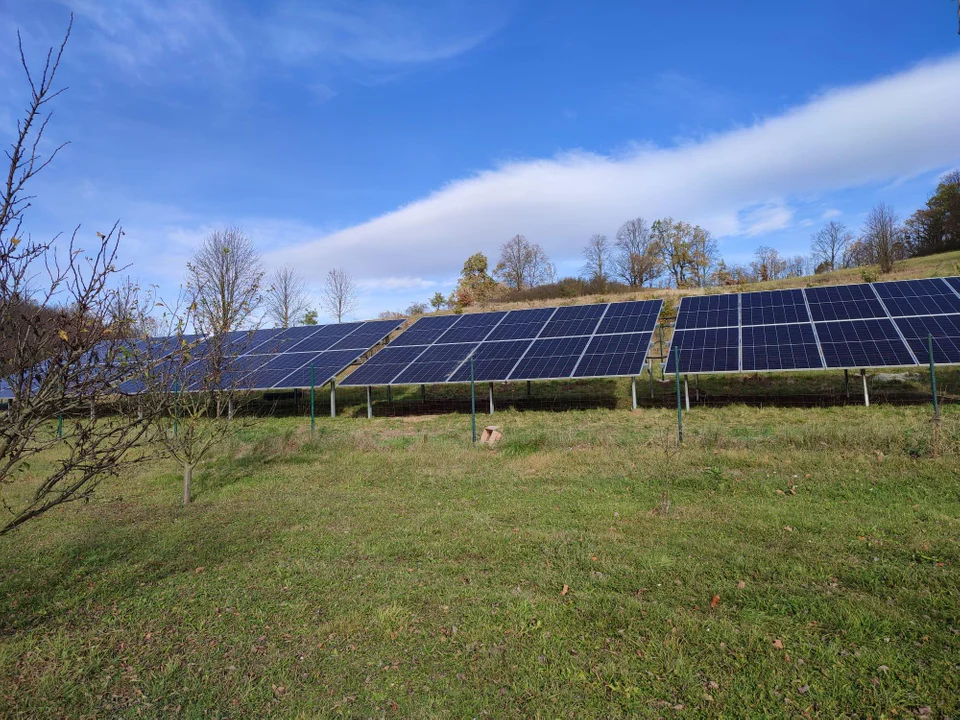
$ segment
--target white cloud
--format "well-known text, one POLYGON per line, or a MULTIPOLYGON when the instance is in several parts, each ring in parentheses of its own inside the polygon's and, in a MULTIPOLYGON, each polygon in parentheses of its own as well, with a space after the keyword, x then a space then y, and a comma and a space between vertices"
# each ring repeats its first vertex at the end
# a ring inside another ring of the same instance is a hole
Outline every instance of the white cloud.
POLYGON ((794 215, 794 209, 779 203, 774 203, 750 209, 741 214, 741 229, 739 233, 752 237, 777 231, 789 227, 794 215))
POLYGON ((841 216, 843 213, 841 210, 832 208, 822 212, 821 219, 825 221, 841 216))
POLYGON ((370 221, 270 253, 269 262, 304 267, 344 266, 359 277, 435 277, 447 274, 478 249, 494 256, 503 241, 520 231, 543 245, 556 261, 577 256, 585 239, 597 231, 612 235, 619 222, 639 214, 649 219, 669 214, 699 224, 726 238, 740 234, 778 229, 789 223, 793 213, 785 204, 790 198, 861 186, 904 175, 932 171, 960 161, 960 57, 956 55, 865 84, 831 91, 783 114, 682 146, 658 149, 638 143, 630 152, 609 156, 578 152, 551 158, 511 162, 452 183, 422 199, 370 221), (752 222, 743 222, 758 208, 769 208, 752 222))
POLYGON ((358 285, 365 290, 372 291, 419 290, 425 290, 437 288, 442 284, 437 281, 416 277, 381 277, 375 278, 362 279, 358 281, 358 285))

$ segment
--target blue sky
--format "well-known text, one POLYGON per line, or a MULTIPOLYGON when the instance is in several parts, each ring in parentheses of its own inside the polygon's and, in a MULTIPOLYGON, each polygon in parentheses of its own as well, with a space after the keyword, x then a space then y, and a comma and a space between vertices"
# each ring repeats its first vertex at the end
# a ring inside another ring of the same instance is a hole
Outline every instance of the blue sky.
POLYGON ((120 218, 127 232, 122 253, 134 276, 173 294, 194 245, 215 226, 238 223, 252 236, 269 267, 292 264, 317 286, 330 267, 345 266, 363 285, 358 318, 449 291, 465 257, 481 249, 494 260, 500 244, 519 232, 544 246, 562 273, 577 273, 580 248, 593 232, 612 234, 623 220, 670 215, 699 223, 714 233, 727 260, 745 261, 759 244, 773 245, 786 254, 807 253, 811 233, 830 218, 856 229, 873 203, 886 199, 905 217, 923 202, 941 173, 960 164, 960 39, 953 0, 812 0, 802 3, 689 0, 685 2, 524 2, 518 0, 411 2, 216 2, 212 0, 0 0, 0 140, 7 144, 25 95, 12 40, 18 26, 34 59, 63 32, 71 9, 77 18, 60 79, 69 89, 57 107, 49 138, 72 143, 36 183, 30 230, 39 237, 80 225, 90 234, 120 218))

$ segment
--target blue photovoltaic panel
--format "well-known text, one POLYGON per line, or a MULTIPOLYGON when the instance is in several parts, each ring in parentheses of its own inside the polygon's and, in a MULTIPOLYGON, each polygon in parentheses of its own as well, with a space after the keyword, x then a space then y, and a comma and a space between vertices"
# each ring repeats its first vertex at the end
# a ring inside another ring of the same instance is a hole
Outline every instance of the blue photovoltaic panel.
POLYGON ((322 351, 328 349, 343 338, 356 330, 358 324, 347 323, 322 326, 313 333, 302 339, 289 345, 285 350, 291 352, 322 351))
POLYGON ((598 335, 591 339, 582 358, 573 373, 573 377, 636 376, 642 371, 653 332, 598 335))
POLYGON ((391 347, 415 345, 427 345, 431 344, 463 316, 448 315, 446 316, 422 317, 398 337, 391 342, 391 347))
POLYGON ((758 326, 743 327, 742 332, 742 371, 750 371, 823 368, 823 361, 820 355, 812 326, 808 323, 800 324, 758 326))
POLYGON ((637 332, 652 332, 655 327, 663 302, 662 300, 650 300, 648 301, 636 301, 611 304, 596 330, 596 334, 613 334, 637 332))
POLYGON ((798 289, 762 291, 741 294, 741 325, 746 326, 809 322, 810 318, 804 298, 803 291, 798 289))
POLYGON ((267 340, 248 350, 247 354, 281 353, 290 350, 294 345, 318 332, 320 328, 317 326, 300 326, 277 331, 277 333, 269 337, 267 340))
POLYGON ((925 315, 940 315, 960 312, 960 297, 941 279, 922 279, 914 280, 873 283, 890 315, 894 317, 925 315))
POLYGON ((928 338, 932 334, 934 361, 939 364, 960 364, 960 313, 935 317, 927 316, 921 317, 897 318, 895 322, 921 364, 929 361, 928 338))
POLYGON ((452 343, 448 344, 437 344, 429 347, 412 363, 393 379, 393 384, 401 385, 406 384, 437 383, 446 382, 451 373, 462 363, 477 346, 476 343, 452 343))
POLYGON ((575 367, 589 340, 589 337, 561 337, 535 340, 526 354, 510 375, 509 380, 555 379, 569 377, 575 367))
POLYGON ((949 277, 944 279, 956 292, 960 293, 960 277, 949 277))
POLYGON ((675 327, 679 330, 698 328, 733 327, 739 324, 738 294, 720 294, 682 298, 675 327))
POLYGON ((557 337, 567 337, 593 334, 607 306, 602 305, 591 305, 571 306, 558 308, 541 333, 540 338, 557 337))
POLYGON ((402 320, 395 321, 378 321, 364 323, 359 327, 336 343, 330 346, 329 350, 341 350, 346 349, 367 350, 379 342, 402 324, 402 320))
MULTIPOLYGON (((531 343, 530 339, 496 342, 486 342, 480 345, 472 356, 474 368, 474 380, 480 382, 506 380, 509 374, 531 343)), ((468 358, 450 378, 450 382, 470 382, 470 362, 468 358)))
POLYGON ((486 340, 490 341, 516 339, 533 339, 539 334, 554 312, 556 308, 542 308, 538 309, 520 310, 511 311, 491 333, 486 340))
POLYGON ((807 288, 805 292, 814 321, 854 319, 883 318, 888 316, 869 283, 859 285, 830 286, 807 288))
POLYGON ((358 358, 359 350, 335 350, 316 353, 307 353, 309 360, 298 368, 275 381, 270 387, 275 388, 305 388, 311 386, 311 365, 313 369, 313 381, 315 385, 321 385, 338 375, 358 358))
POLYGON ((507 314, 506 312, 492 312, 490 313, 479 313, 462 316, 458 323, 444 332, 435 342, 439 344, 444 344, 464 342, 481 342, 489 333, 507 314))
POLYGON ((739 327, 734 327, 722 328, 698 329, 676 331, 671 344, 668 361, 665 370, 666 374, 675 372, 675 348, 679 349, 679 368, 681 373, 735 372, 739 370, 739 327))
POLYGON ((848 321, 816 323, 816 329, 827 367, 842 368, 887 367, 916 364, 890 319, 868 319, 848 321))
POLYGON ((346 386, 381 385, 391 384, 392 379, 428 348, 421 346, 398 346, 391 344, 376 354, 347 377, 341 384, 346 386))

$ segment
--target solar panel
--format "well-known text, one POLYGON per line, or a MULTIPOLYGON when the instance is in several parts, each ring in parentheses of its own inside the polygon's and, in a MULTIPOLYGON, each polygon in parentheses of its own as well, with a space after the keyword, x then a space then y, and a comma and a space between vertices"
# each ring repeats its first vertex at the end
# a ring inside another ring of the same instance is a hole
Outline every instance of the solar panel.
POLYGON ((739 313, 738 294, 719 294, 682 298, 675 327, 679 330, 694 328, 732 327, 739 325, 739 313))
POLYGON ((275 389, 286 388, 301 388, 310 387, 311 381, 317 385, 321 385, 340 374, 343 370, 357 359, 358 350, 331 350, 314 354, 307 353, 310 358, 307 362, 272 383, 270 387, 275 389))
POLYGON ((490 334, 487 338, 488 341, 515 339, 533 339, 537 336, 557 309, 553 308, 534 309, 511 311, 490 334))
POLYGON ((394 377, 426 350, 427 346, 398 346, 392 343, 377 353, 346 378, 342 385, 382 385, 391 384, 394 377))
POLYGON ((883 318, 833 322, 815 323, 816 329, 827 367, 839 368, 860 367, 887 367, 917 364, 906 345, 900 337, 891 319, 883 318))
POLYGON ((877 318, 885 318, 887 314, 870 284, 831 286, 808 288, 804 290, 814 321, 877 318))
POLYGON ((653 332, 635 333, 597 335, 592 338, 587 346, 584 354, 572 374, 577 377, 637 376, 643 369, 653 332))
POLYGON ((960 277, 950 277, 946 278, 942 278, 951 286, 951 288, 959 294, 960 294, 960 277))
POLYGON ((960 364, 960 314, 951 314, 936 317, 930 316, 899 318, 894 321, 920 362, 924 363, 928 361, 928 337, 932 334, 934 361, 938 364, 960 364))
POLYGON ((679 352, 679 372, 684 373, 708 373, 735 372, 739 370, 739 327, 734 327, 681 330, 676 331, 671 344, 669 356, 665 371, 669 373, 676 372, 675 347, 679 352))
POLYGON ((322 351, 328 349, 356 329, 356 324, 339 324, 322 326, 310 335, 291 344, 285 350, 291 352, 322 351))
POLYGON ((510 374, 509 380, 552 379, 570 377, 589 341, 589 337, 557 337, 534 340, 527 352, 510 374))
POLYGON ((746 326, 782 324, 786 323, 809 322, 810 318, 802 290, 796 289, 784 290, 762 291, 741 294, 741 325, 746 326))
POLYGON ((951 313, 960 313, 960 298, 948 284, 939 279, 914 280, 874 283, 875 288, 888 312, 893 317, 928 315, 939 315, 951 313))
POLYGON ((797 369, 815 369, 824 367, 812 326, 807 323, 757 326, 747 326, 742 329, 742 371, 750 371, 797 369))
POLYGON ((330 346, 329 350, 355 349, 367 350, 382 340, 397 327, 397 321, 377 321, 363 324, 337 342, 330 346))
POLYGON ((444 343, 477 342, 482 341, 501 321, 507 314, 506 311, 465 315, 453 326, 446 330, 435 342, 439 344, 444 343))
MULTIPOLYGON (((506 380, 513 368, 531 345, 531 339, 526 339, 482 343, 473 354, 474 379, 479 382, 506 380)), ((468 382, 470 378, 470 362, 467 358, 450 378, 450 382, 468 382)))
POLYGON ((608 305, 582 305, 558 308, 541 332, 539 337, 565 337, 587 335, 592 335, 608 305))
POLYGON ((632 301, 610 304, 608 309, 596 330, 596 334, 615 334, 650 331, 654 328, 662 306, 662 301, 632 301))
POLYGON ((477 343, 448 343, 446 344, 436 344, 429 347, 392 380, 394 384, 444 383, 453 372, 469 355, 477 347, 477 343))
POLYGON ((391 346, 424 345, 430 345, 448 329, 460 320, 462 316, 448 315, 444 316, 423 317, 418 320, 398 337, 391 342, 391 346))

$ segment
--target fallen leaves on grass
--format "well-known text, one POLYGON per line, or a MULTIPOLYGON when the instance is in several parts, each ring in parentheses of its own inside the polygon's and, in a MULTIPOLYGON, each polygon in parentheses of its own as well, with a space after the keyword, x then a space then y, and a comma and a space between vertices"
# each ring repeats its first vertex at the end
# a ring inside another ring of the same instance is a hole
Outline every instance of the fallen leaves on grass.
POLYGON ((562 596, 568 595, 567 594, 569 590, 569 586, 566 584, 564 584, 560 594, 562 596))
POLYGON ((714 594, 711 600, 710 604, 711 608, 716 608, 720 601, 720 598, 719 594, 714 594))
POLYGON ((745 581, 741 580, 737 583, 737 588, 741 590, 745 588, 745 581))
POLYGON ((781 639, 780 640, 779 638, 774 640, 772 644, 774 648, 780 650, 784 649, 784 645, 781 639))

